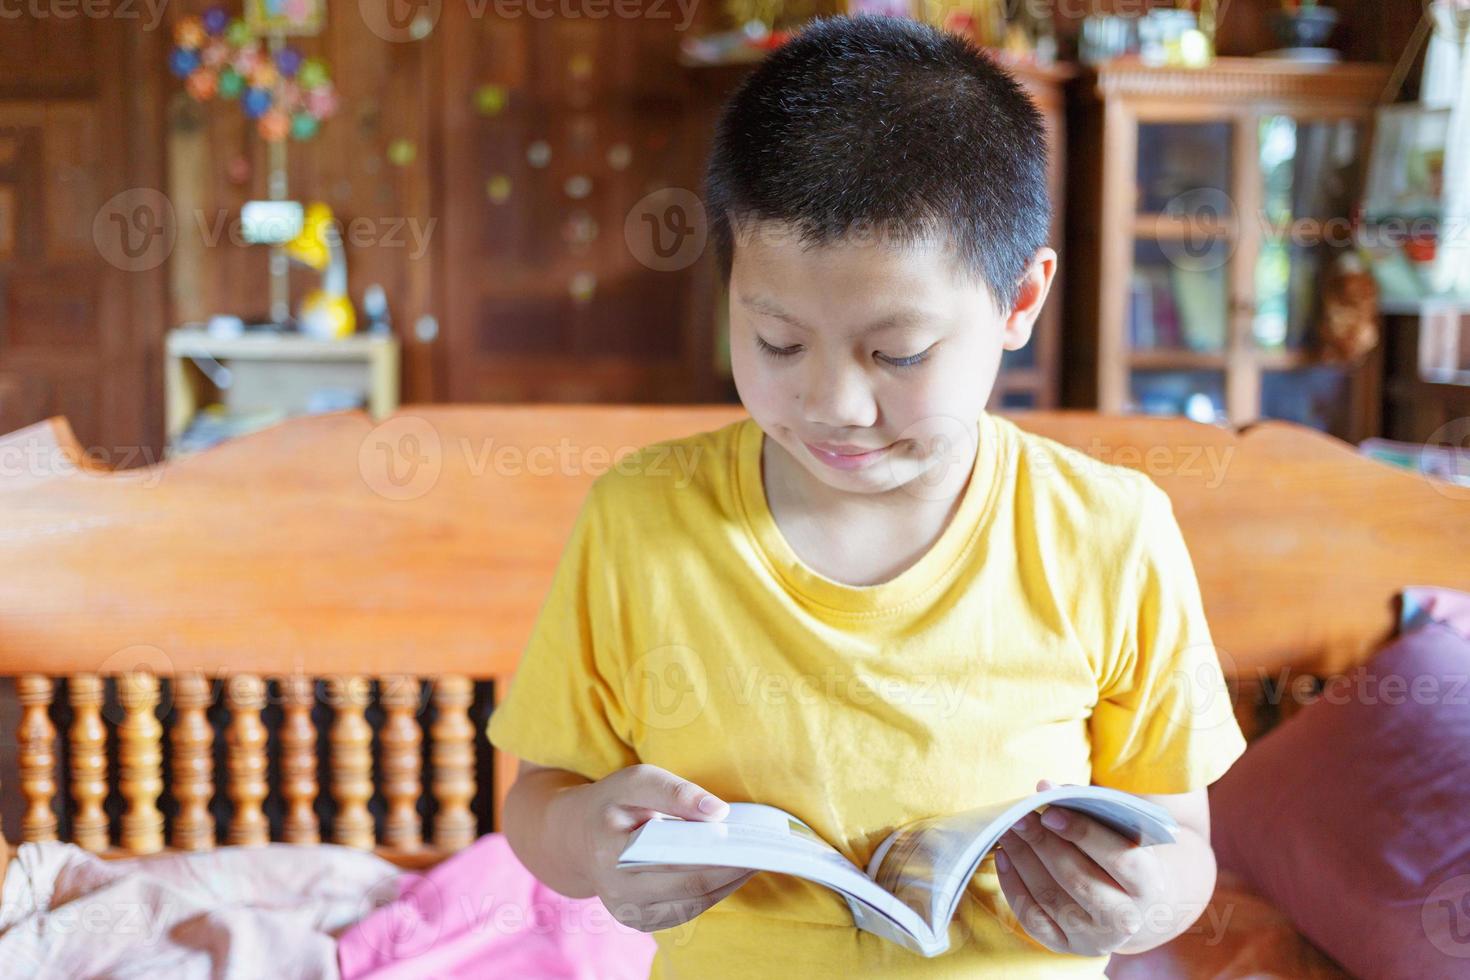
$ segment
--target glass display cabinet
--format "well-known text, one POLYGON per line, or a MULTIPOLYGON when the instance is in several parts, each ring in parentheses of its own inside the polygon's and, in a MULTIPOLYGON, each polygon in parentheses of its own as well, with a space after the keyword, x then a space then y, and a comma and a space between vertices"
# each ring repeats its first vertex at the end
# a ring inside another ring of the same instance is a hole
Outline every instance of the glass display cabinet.
POLYGON ((1354 441, 1376 428, 1380 361, 1375 351, 1356 363, 1336 362, 1325 356, 1318 334, 1327 271, 1337 251, 1352 243, 1352 212, 1360 197, 1374 109, 1388 79, 1387 65, 1306 65, 1272 59, 1223 58, 1207 69, 1149 67, 1128 59, 1101 66, 1083 80, 1089 91, 1078 112, 1079 141, 1073 159, 1096 162, 1074 171, 1069 314, 1076 318, 1066 339, 1068 401, 1108 411, 1187 415, 1198 420, 1238 425, 1265 418, 1293 420, 1354 441))

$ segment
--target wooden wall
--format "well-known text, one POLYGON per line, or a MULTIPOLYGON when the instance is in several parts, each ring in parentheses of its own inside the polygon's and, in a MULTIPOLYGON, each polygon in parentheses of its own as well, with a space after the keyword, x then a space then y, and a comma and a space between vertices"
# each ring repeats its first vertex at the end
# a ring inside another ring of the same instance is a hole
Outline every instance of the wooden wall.
MULTIPOLYGON (((724 25, 720 3, 627 0, 638 16, 593 18, 597 0, 557 0, 550 18, 529 15, 522 0, 429 0, 411 9, 433 13, 431 27, 418 38, 384 27, 373 4, 331 0, 325 33, 299 47, 329 61, 342 105, 313 141, 290 144, 290 196, 328 201, 348 230, 349 291, 357 302, 370 282, 383 284, 404 346, 404 398, 409 401, 692 401, 730 396, 713 371, 713 335, 697 296, 710 288, 708 266, 653 268, 627 244, 625 222, 645 193, 661 187, 698 189, 712 121, 729 78, 676 65, 679 39, 724 25), (476 98, 486 84, 502 86, 508 97, 500 112, 484 113, 476 98), (438 337, 420 341, 412 328, 425 316, 437 319, 438 337), (539 140, 551 153, 540 167, 527 154, 539 140)), ((9 430, 49 414, 67 414, 84 442, 118 466, 156 459, 162 444, 161 341, 168 327, 216 313, 263 314, 266 306, 266 252, 231 240, 242 201, 266 196, 266 147, 233 103, 194 104, 165 68, 173 22, 206 6, 201 0, 180 0, 166 5, 132 5, 142 16, 0 18, 0 429, 9 430), (176 233, 165 262, 135 271, 101 253, 92 228, 116 193, 162 193, 176 233)), ((1421 9, 1419 0, 1335 0, 1345 19, 1336 41, 1353 59, 1392 60, 1405 44, 1421 9)), ((1275 45, 1266 25, 1271 0, 1229 0, 1220 31, 1222 53, 1247 54, 1275 45)), ((1131 9, 1141 0, 1056 0, 1064 35, 1093 7, 1131 9)), ((315 274, 295 271, 298 296, 315 274)))

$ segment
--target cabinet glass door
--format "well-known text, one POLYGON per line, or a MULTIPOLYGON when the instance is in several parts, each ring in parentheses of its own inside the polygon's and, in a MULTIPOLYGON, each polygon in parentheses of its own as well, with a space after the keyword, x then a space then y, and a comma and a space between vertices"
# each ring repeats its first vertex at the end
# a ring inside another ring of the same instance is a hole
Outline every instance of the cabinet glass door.
POLYGON ((1129 285, 1125 326, 1128 349, 1140 352, 1169 351, 1220 352, 1226 345, 1228 263, 1233 252, 1236 216, 1231 196, 1233 124, 1227 120, 1196 123, 1143 123, 1139 125, 1133 267, 1129 285))
POLYGON ((1307 350, 1315 343, 1315 326, 1321 310, 1322 286, 1334 253, 1352 244, 1349 212, 1361 186, 1361 136, 1358 122, 1343 120, 1308 121, 1277 115, 1262 117, 1258 123, 1258 152, 1262 187, 1259 248, 1254 275, 1255 307, 1251 333, 1258 348, 1268 351, 1307 350))
POLYGON ((1214 424, 1226 420, 1224 372, 1219 370, 1134 370, 1131 377, 1130 406, 1132 411, 1153 415, 1186 416, 1196 421, 1214 424))
POLYGON ((1229 242, 1217 237, 1205 237, 1192 242, 1162 241, 1146 238, 1136 238, 1127 323, 1129 349, 1140 352, 1163 351, 1222 352, 1227 343, 1228 313, 1226 270, 1229 260, 1229 242))
POLYGON ((1194 123, 1140 123, 1138 127, 1137 158, 1137 211, 1140 216, 1162 215, 1177 207, 1180 197, 1206 196, 1200 192, 1211 192, 1229 197, 1232 187, 1233 123, 1227 120, 1194 123))
POLYGON ((1354 418, 1352 380, 1347 370, 1335 365, 1314 365, 1300 369, 1264 371, 1262 375, 1262 417, 1294 422, 1311 427, 1350 441, 1354 439, 1352 428, 1354 418))
POLYGON ((1131 270, 1123 328, 1128 360, 1127 406, 1130 411, 1167 415, 1185 415, 1201 421, 1220 421, 1225 409, 1225 362, 1230 320, 1229 288, 1231 264, 1238 239, 1238 216, 1233 196, 1236 123, 1224 119, 1198 122, 1141 122, 1138 127, 1136 187, 1131 270))

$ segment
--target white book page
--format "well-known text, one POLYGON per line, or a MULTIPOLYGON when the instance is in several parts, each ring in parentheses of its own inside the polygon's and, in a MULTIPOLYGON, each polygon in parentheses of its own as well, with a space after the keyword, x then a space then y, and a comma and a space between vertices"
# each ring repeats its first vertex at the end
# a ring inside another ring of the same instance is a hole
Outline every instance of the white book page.
POLYGON ((877 886, 871 879, 800 820, 778 808, 761 804, 732 802, 724 821, 690 821, 658 814, 636 831, 619 857, 618 868, 697 864, 765 870, 789 874, 830 887, 868 911, 864 927, 911 949, 931 938, 923 922, 908 908, 877 886))

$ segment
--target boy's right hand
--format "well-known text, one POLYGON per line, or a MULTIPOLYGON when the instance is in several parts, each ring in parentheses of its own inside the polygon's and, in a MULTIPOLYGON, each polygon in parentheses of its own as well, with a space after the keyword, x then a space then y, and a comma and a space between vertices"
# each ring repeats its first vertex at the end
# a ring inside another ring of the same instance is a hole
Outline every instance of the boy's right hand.
POLYGON ((633 833, 657 812, 691 820, 720 821, 728 814, 728 805, 693 783, 659 767, 638 763, 578 788, 573 822, 584 859, 585 876, 598 896, 619 923, 646 932, 667 929, 690 920, 738 889, 757 872, 751 870, 704 865, 618 869, 617 860, 633 833))

